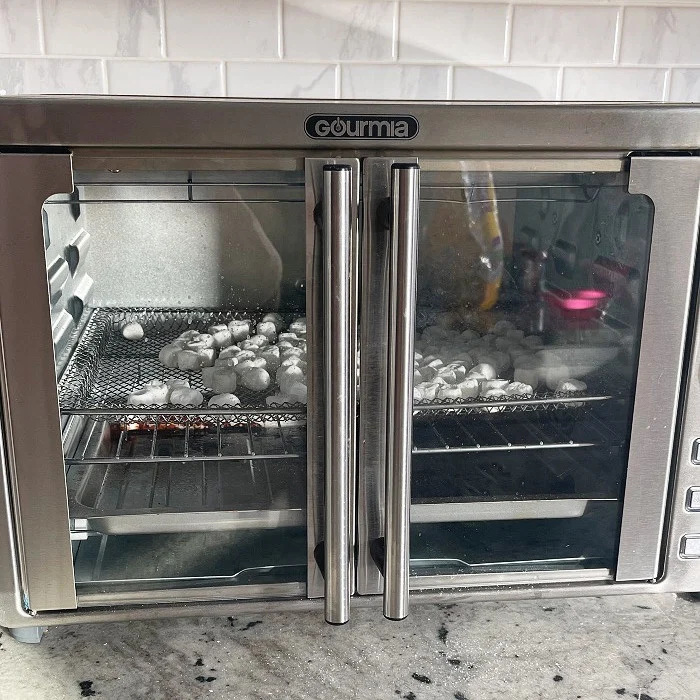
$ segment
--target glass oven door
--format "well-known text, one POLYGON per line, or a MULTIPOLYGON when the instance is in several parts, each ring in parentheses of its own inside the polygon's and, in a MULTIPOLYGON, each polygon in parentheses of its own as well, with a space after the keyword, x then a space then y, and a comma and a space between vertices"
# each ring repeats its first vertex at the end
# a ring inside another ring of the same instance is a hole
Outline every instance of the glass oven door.
POLYGON ((366 220, 365 247, 379 251, 365 272, 363 310, 380 309, 388 323, 362 326, 363 386, 378 387, 361 397, 361 430, 385 449, 360 455, 361 512, 359 589, 362 594, 384 591, 384 615, 398 620, 407 614, 408 589, 615 580, 647 580, 656 576, 695 247, 698 190, 696 158, 628 159, 379 161, 366 164, 365 185, 377 213, 366 220), (671 180, 688 195, 679 202, 665 189, 671 180))
POLYGON ((76 158, 72 187, 70 157, 62 157, 63 181, 39 197, 27 242, 3 259, 2 278, 13 268, 37 273, 3 281, 15 310, 2 304, 7 413, 15 464, 13 477, 24 553, 32 559, 50 541, 56 555, 24 574, 30 582, 27 605, 36 610, 101 605, 316 596, 327 596, 327 618, 342 623, 351 591, 351 402, 354 396, 350 358, 354 356, 355 276, 333 274, 349 267, 355 240, 359 165, 357 159, 241 158, 143 154, 76 158), (51 601, 42 593, 47 586, 58 592, 51 601), (326 527, 328 513, 340 527, 326 527), (32 427, 39 436, 32 450, 32 427))

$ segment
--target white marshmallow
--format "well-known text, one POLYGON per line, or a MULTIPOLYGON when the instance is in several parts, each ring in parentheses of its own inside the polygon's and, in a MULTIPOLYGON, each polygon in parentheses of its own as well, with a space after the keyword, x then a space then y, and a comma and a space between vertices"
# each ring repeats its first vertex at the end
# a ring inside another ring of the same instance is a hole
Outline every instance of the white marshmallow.
POLYGON ((232 346, 233 342, 233 336, 230 330, 226 328, 216 331, 213 335, 215 347, 220 349, 225 348, 232 346))
POLYGON ((263 336, 270 342, 274 342, 277 337, 277 327, 273 322, 269 321, 263 321, 258 323, 256 327, 256 333, 263 336))
POLYGON ((144 332, 143 328, 140 323, 136 322, 130 322, 125 325, 122 329, 122 334, 125 339, 134 341, 142 339, 144 336, 144 332))
POLYGON ((466 378, 457 385, 460 390, 462 398, 474 398, 478 396, 480 389, 480 382, 474 378, 466 378))
POLYGON ((234 393, 221 393, 213 396, 208 400, 208 407, 238 406, 241 404, 240 400, 234 393))
POLYGON ((256 344, 261 348, 266 346, 270 344, 270 340, 266 336, 262 334, 257 333, 251 336, 248 341, 256 344))
POLYGON ((255 353, 262 347, 257 343, 250 340, 244 340, 239 343, 239 348, 245 351, 251 351, 255 353))
POLYGON ((237 382, 236 374, 232 369, 221 367, 216 367, 210 376, 210 388, 217 394, 228 393, 232 393, 236 390, 237 382))
POLYGON ((518 342, 522 342, 525 335, 524 331, 517 329, 514 329, 507 331, 506 336, 509 338, 518 342))
POLYGON ((256 353, 250 350, 243 350, 235 356, 239 364, 240 363, 246 360, 252 360, 257 357, 256 353))
POLYGON ((264 369, 260 367, 253 367, 243 374, 241 378, 241 384, 247 388, 254 391, 263 391, 269 388, 271 381, 269 373, 264 369))
POLYGON ((293 382, 288 385, 287 389, 287 393, 290 399, 294 402, 307 403, 307 386, 300 382, 293 382))
POLYGON ((218 331, 228 330, 228 325, 226 324, 214 324, 216 325, 209 326, 207 330, 208 334, 215 335, 218 331))
POLYGON ((274 324, 278 332, 286 325, 282 316, 282 315, 276 312, 271 312, 264 315, 261 321, 264 322, 270 322, 274 324))
POLYGON ((301 368, 295 365, 286 365, 279 368, 276 373, 275 379, 283 393, 287 393, 287 387, 296 382, 304 382, 304 374, 301 368))
POLYGON ((146 383, 141 389, 136 390, 129 394, 127 401, 128 405, 138 405, 142 406, 157 405, 165 405, 168 401, 168 396, 170 392, 168 385, 157 380, 146 383))
POLYGON ((234 368, 239 362, 237 357, 230 357, 224 358, 218 357, 214 362, 214 367, 223 367, 234 368))
POLYGON ((200 335, 200 332, 195 330, 187 330, 180 334, 178 339, 183 341, 188 342, 200 335))
POLYGON ((200 367, 210 367, 214 366, 216 357, 216 350, 213 348, 204 348, 197 353, 200 359, 200 367))
POLYGON ((248 318, 243 320, 233 320, 228 325, 229 330, 231 331, 234 342, 239 342, 248 338, 252 327, 252 323, 248 318))
POLYGON ((223 359, 237 357, 241 352, 245 352, 242 349, 235 345, 232 345, 228 347, 222 348, 219 354, 219 359, 223 359))
POLYGON ((297 347, 286 347, 280 350, 280 356, 282 360, 295 356, 302 358, 305 356, 305 352, 301 349, 297 347))
POLYGON ((180 370, 187 371, 196 370, 201 368, 201 358, 198 352, 188 349, 180 351, 177 356, 177 366, 180 370))
POLYGON ((505 389, 506 395, 511 396, 528 396, 533 395, 533 389, 531 385, 516 381, 508 384, 505 389))
MULTIPOLYGON (((496 399, 505 397, 506 395, 505 391, 501 389, 494 388, 489 390, 485 393, 483 395, 484 398, 492 398, 496 399)), ((494 406, 492 407, 485 407, 482 409, 486 412, 498 412, 502 410, 503 406, 494 406)))
POLYGON ((556 393, 564 393, 585 391, 587 388, 587 384, 582 381, 574 379, 567 379, 559 382, 556 387, 556 393))
POLYGON ((487 379, 495 379, 497 375, 495 368, 492 364, 480 362, 471 369, 469 374, 473 373, 482 375, 487 379))
POLYGON ((541 337, 536 335, 528 335, 530 336, 525 336, 521 342, 525 346, 529 348, 542 348, 543 344, 541 337))
POLYGON ((203 402, 203 395, 198 390, 185 387, 179 387, 172 390, 169 401, 172 405, 194 406, 200 406, 203 402))
POLYGON ((435 367, 427 366, 423 366, 418 368, 418 373, 419 371, 421 378, 422 376, 422 381, 429 381, 433 379, 437 374, 437 370, 435 367))
POLYGON ((176 368, 178 365, 178 355, 182 350, 180 346, 175 344, 167 344, 159 351, 159 360, 165 367, 172 368, 176 368))
POLYGON ((493 379, 491 380, 486 380, 481 384, 480 393, 481 396, 490 396, 489 392, 496 389, 500 390, 504 390, 510 384, 509 380, 499 379, 493 379))
POLYGON ((289 327, 289 331, 297 333, 299 335, 306 334, 307 330, 306 318, 302 317, 293 321, 289 327))
POLYGON ((419 386, 423 396, 424 400, 433 400, 437 398, 438 392, 442 385, 438 383, 430 382, 426 382, 419 385, 419 386))
POLYGON ((480 339, 480 335, 472 330, 468 329, 461 332, 460 336, 464 342, 469 342, 480 339))
POLYGON ((437 398, 442 399, 462 399, 462 392, 459 386, 451 385, 447 385, 445 386, 440 386, 437 393, 437 398))
POLYGON ((213 385, 213 375, 217 368, 217 366, 212 367, 207 367, 203 368, 201 374, 201 378, 202 384, 205 388, 212 389, 213 385))
POLYGON ((276 371, 281 364, 279 347, 275 346, 269 346, 260 353, 260 358, 265 359, 269 371, 276 371))
POLYGON ((498 320, 493 326, 492 331, 496 334, 502 336, 506 335, 510 330, 515 330, 515 326, 512 322, 505 320, 498 320))

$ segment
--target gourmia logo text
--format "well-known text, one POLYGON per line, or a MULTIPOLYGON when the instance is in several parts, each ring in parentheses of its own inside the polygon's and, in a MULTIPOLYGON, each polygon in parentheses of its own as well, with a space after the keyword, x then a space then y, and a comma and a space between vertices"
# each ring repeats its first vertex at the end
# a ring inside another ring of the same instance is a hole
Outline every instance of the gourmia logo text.
POLYGON ((419 128, 418 121, 411 115, 339 115, 315 114, 308 117, 305 123, 305 130, 307 135, 312 138, 359 139, 412 139, 417 135, 419 128))

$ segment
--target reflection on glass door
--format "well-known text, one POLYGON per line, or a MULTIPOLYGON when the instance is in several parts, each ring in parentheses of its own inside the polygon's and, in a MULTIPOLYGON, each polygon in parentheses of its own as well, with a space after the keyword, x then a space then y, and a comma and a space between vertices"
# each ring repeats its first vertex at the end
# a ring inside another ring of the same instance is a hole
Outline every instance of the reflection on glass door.
POLYGON ((410 553, 412 576, 584 570, 604 576, 614 567, 631 420, 654 205, 645 195, 629 195, 625 172, 507 172, 469 169, 455 162, 421 169, 414 383, 414 403, 410 553))

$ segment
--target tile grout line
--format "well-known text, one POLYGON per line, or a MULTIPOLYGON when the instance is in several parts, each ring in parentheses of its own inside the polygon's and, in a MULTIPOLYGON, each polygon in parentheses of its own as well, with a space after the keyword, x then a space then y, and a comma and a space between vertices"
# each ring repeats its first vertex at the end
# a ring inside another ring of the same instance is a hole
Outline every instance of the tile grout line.
POLYGON ((284 59, 285 54, 284 51, 284 0, 278 0, 277 13, 277 45, 278 59, 284 59))
POLYGON ((158 0, 159 24, 159 30, 161 49, 161 57, 166 58, 168 57, 166 33, 165 20, 165 0, 158 0))
POLYGON ((39 51, 40 55, 46 55, 45 20, 43 8, 43 0, 36 0, 37 23, 38 29, 39 51))
POLYGON ((564 66, 559 66, 557 74, 556 95, 556 101, 563 101, 563 86, 564 70, 564 66))
POLYGON ((109 80, 108 76, 107 65, 107 60, 103 57, 100 61, 100 65, 103 87, 104 94, 110 94, 109 80))
POLYGON ((505 32, 504 45, 503 60, 505 64, 510 63, 511 53, 513 25, 514 6, 511 2, 507 7, 505 23, 505 32))
POLYGON ((398 2, 394 2, 394 8, 392 20, 392 61, 399 63, 399 44, 400 22, 400 7, 398 2))
POLYGON ((622 33, 622 28, 624 17, 625 6, 622 6, 618 8, 616 20, 613 54, 613 63, 619 65, 622 33))
POLYGON ((662 102, 668 102, 670 95, 671 73, 671 69, 670 67, 665 70, 663 87, 662 94, 662 102))
POLYGON ((223 97, 228 96, 227 74, 228 70, 226 62, 222 60, 219 65, 220 85, 223 97))

